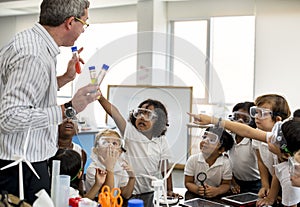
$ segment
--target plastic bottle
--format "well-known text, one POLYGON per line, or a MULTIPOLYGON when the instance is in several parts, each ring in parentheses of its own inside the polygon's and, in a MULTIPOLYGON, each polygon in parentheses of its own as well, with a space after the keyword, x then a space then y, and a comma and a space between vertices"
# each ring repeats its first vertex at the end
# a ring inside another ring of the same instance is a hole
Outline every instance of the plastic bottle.
POLYGON ((98 83, 99 86, 102 82, 106 74, 108 69, 109 69, 109 66, 105 64, 103 64, 101 69, 97 77, 98 83))
POLYGON ((128 201, 128 207, 144 207, 144 203, 143 200, 139 199, 131 199, 129 200, 128 201))
POLYGON ((96 70, 95 66, 90 66, 89 69, 91 81, 92 84, 97 84, 96 70))
MULTIPOLYGON (((79 57, 77 46, 75 46, 71 47, 71 48, 73 56, 74 56, 75 54, 78 59, 79 57)), ((78 60, 75 65, 77 75, 78 74, 82 73, 81 72, 81 68, 80 63, 78 60)))

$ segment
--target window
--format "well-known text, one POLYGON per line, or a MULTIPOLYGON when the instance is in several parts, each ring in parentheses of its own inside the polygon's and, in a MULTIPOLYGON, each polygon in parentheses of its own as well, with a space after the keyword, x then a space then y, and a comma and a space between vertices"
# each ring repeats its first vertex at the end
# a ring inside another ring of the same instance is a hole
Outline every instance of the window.
POLYGON ((208 20, 201 20, 199 21, 192 21, 174 22, 174 33, 175 37, 179 37, 186 40, 196 48, 193 49, 199 50, 199 54, 188 54, 195 58, 193 58, 188 62, 193 62, 201 59, 198 71, 188 65, 189 63, 182 59, 186 56, 183 55, 190 52, 192 51, 185 51, 185 42, 179 39, 174 38, 174 57, 179 57, 174 59, 173 66, 173 73, 174 75, 173 84, 176 85, 180 84, 180 80, 184 82, 188 86, 193 86, 193 97, 197 100, 206 98, 205 92, 206 72, 206 64, 205 57, 206 59, 207 38, 207 34, 208 20), (184 54, 180 55, 181 52, 184 52, 184 54), (184 56, 182 58, 179 56, 184 56), (200 57, 197 56, 200 55, 200 57))
MULTIPOLYGON (((172 59, 173 68, 172 69, 173 75, 182 81, 187 85, 193 86, 193 95, 195 104, 204 104, 223 103, 227 105, 231 105, 243 101, 253 100, 254 72, 255 26, 255 20, 254 16, 235 16, 233 17, 213 17, 208 19, 193 21, 174 21, 172 24, 172 30, 175 37, 173 42, 174 46, 173 54, 175 58, 172 59), (179 45, 182 37, 187 43, 192 45, 199 50, 199 53, 190 53, 190 57, 189 62, 180 59, 180 52, 185 49, 179 45), (196 67, 190 67, 194 64, 193 61, 198 61, 196 67)), ((173 83, 176 84, 176 78, 173 83)))

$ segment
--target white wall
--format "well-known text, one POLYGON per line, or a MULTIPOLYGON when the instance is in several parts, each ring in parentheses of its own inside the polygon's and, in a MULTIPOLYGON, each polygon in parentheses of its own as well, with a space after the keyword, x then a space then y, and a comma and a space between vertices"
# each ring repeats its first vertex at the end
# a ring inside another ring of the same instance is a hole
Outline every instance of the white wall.
POLYGON ((255 0, 216 0, 199 0, 195 1, 169 2, 168 5, 168 17, 170 20, 187 19, 203 18, 207 17, 216 16, 220 16, 243 15, 252 15, 254 12, 255 4, 255 0))
POLYGON ((38 14, 34 14, 32 15, 14 16, 4 17, 0 17, 0 28, 1 26, 0 35, 0 47, 1 47, 7 43, 13 37, 15 33, 20 32, 25 29, 32 27, 33 24, 38 21, 38 14))
POLYGON ((137 16, 136 7, 135 5, 131 5, 129 6, 124 6, 107 8, 97 9, 89 9, 89 23, 102 23, 121 22, 132 21, 136 21, 137 16))
MULTIPOLYGON (((300 1, 296 0, 261 0, 257 1, 253 0, 225 0, 212 0, 197 0, 199 1, 175 2, 169 2, 167 5, 167 19, 171 20, 186 19, 195 19, 201 17, 215 16, 246 15, 256 14, 256 52, 255 57, 256 61, 255 68, 255 80, 254 97, 267 93, 277 93, 285 96, 290 104, 292 111, 300 107, 300 99, 297 92, 300 87, 300 81, 297 80, 300 75, 300 59, 300 1)), ((116 7, 101 9, 94 9, 90 10, 90 23, 136 20, 137 16, 136 6, 125 6, 123 7, 116 7)), ((3 46, 15 33, 31 26, 37 20, 38 14, 33 15, 13 17, 4 17, 0 18, 0 24, 1 28, 0 35, 0 46, 3 46)))
POLYGON ((300 75, 300 23, 300 1, 292 0, 286 0, 284 1, 278 0, 270 4, 268 0, 261 0, 257 2, 256 43, 256 59, 255 82, 255 88, 254 93, 256 96, 267 93, 277 93, 285 96, 289 103, 292 111, 300 107, 300 97, 298 93, 300 87, 300 83, 299 79, 300 75))
POLYGON ((7 43, 11 38, 16 31, 16 17, 3 17, 1 18, 0 19, 0 25, 2 29, 0 31, 0 47, 1 47, 7 43))

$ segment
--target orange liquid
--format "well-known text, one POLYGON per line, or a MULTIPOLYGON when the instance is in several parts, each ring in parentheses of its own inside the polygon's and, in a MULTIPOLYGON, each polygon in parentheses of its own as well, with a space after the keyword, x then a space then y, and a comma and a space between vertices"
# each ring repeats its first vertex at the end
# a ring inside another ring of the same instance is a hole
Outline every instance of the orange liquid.
POLYGON ((81 68, 79 60, 78 63, 77 61, 75 65, 76 71, 76 73, 79 74, 81 73, 81 68))

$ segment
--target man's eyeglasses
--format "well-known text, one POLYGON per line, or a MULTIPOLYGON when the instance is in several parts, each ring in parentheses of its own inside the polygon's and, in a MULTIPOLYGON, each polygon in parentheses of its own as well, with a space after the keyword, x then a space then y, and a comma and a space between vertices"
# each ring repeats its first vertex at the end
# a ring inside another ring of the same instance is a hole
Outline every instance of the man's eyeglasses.
POLYGON ((89 24, 81 19, 76 17, 73 18, 77 21, 78 21, 83 24, 83 29, 85 30, 88 26, 89 28, 89 24))
POLYGON ((241 122, 246 124, 250 124, 251 120, 251 118, 249 114, 237 111, 236 111, 231 114, 233 115, 229 115, 229 119, 233 121, 241 121, 241 122))
POLYGON ((253 105, 250 109, 250 116, 254 118, 265 119, 268 117, 272 116, 273 114, 273 113, 270 109, 262 108, 254 106, 253 105))

